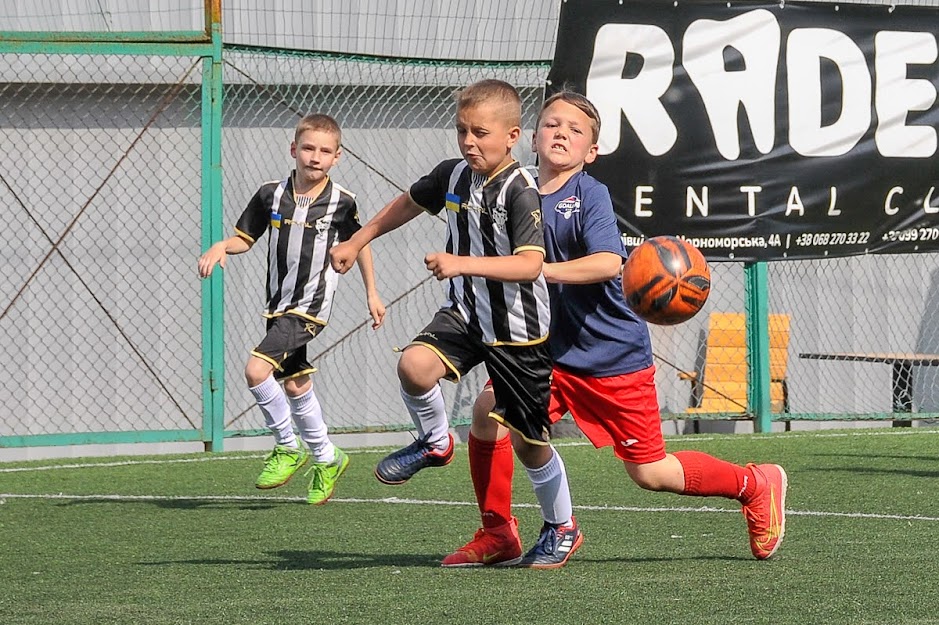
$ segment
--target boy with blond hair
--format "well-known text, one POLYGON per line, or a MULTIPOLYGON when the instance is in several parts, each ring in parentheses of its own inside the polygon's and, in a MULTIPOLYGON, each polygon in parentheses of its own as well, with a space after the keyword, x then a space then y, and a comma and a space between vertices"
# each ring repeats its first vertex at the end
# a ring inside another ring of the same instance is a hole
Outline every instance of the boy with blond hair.
MULTIPOLYGON (((346 242, 330 250, 335 269, 345 272, 367 242, 408 222, 422 212, 447 212, 448 234, 445 250, 426 254, 425 265, 438 280, 448 280, 447 299, 433 319, 403 352, 398 367, 402 398, 420 436, 413 443, 381 459, 374 473, 385 484, 402 484, 421 469, 449 464, 454 452, 439 379, 457 380, 478 364, 485 363, 492 380, 495 404, 490 415, 510 430, 512 445, 531 479, 545 523, 535 550, 526 555, 527 565, 537 568, 561 567, 583 540, 572 514, 572 506, 564 463, 549 442, 547 409, 551 370, 547 341, 550 316, 547 287, 542 272, 544 247, 539 196, 532 177, 510 155, 520 136, 521 101, 516 88, 500 80, 482 80, 461 91, 457 97, 456 132, 462 159, 445 160, 386 206, 346 242)), ((499 530, 514 538, 507 552, 499 555, 499 565, 517 564, 523 558, 516 519, 508 519, 499 530)))
MULTIPOLYGON (((284 180, 264 183, 252 198, 235 226, 235 235, 212 245, 198 261, 199 276, 209 278, 216 263, 224 270, 228 255, 246 253, 264 233, 269 233, 268 254, 267 304, 263 314, 267 319, 267 334, 250 355, 244 371, 248 386, 276 440, 255 485, 261 490, 283 486, 313 456, 307 502, 314 504, 324 504, 332 495, 337 480, 349 464, 349 457, 330 441, 320 404, 312 388, 310 374, 316 370, 307 360, 307 344, 327 325, 339 277, 329 263, 328 249, 349 237, 360 228, 355 196, 331 180, 328 173, 341 156, 341 131, 337 121, 325 114, 310 114, 299 120, 289 151, 297 166, 284 180), (309 451, 296 441, 294 423, 309 451)), ((386 310, 376 290, 371 251, 366 245, 356 255, 367 295, 367 303, 374 330, 381 326, 386 310)))

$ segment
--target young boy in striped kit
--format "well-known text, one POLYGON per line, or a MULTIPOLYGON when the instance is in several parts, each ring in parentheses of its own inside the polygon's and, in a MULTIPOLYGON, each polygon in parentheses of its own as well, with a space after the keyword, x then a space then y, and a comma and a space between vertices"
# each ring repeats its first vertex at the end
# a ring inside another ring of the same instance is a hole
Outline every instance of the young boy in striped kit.
MULTIPOLYGON (((448 280, 448 297, 433 319, 406 348, 397 366, 402 398, 419 433, 417 441, 381 460, 374 473, 386 484, 402 484, 423 468, 448 465, 454 454, 439 379, 456 380, 480 363, 485 363, 493 383, 495 403, 491 416, 512 431, 512 445, 531 479, 545 521, 537 546, 523 558, 519 541, 499 561, 504 565, 520 563, 537 569, 561 566, 583 540, 572 514, 572 506, 564 463, 548 441, 548 405, 551 365, 547 342, 550 317, 547 287, 541 270, 545 253, 539 197, 533 178, 510 155, 520 136, 521 102, 516 88, 499 80, 482 80, 461 91, 457 97, 456 127, 461 159, 445 160, 385 207, 347 242, 330 250, 334 268, 344 273, 367 242, 400 226, 424 212, 447 215, 448 233, 445 251, 426 254, 425 264, 438 280, 448 280)), ((515 518, 506 523, 505 531, 519 537, 515 518)))
MULTIPOLYGON (((337 122, 326 114, 310 114, 299 121, 289 150, 297 165, 287 178, 263 184, 252 198, 235 226, 235 235, 213 245, 198 261, 199 275, 206 279, 217 264, 224 269, 228 255, 246 253, 262 235, 269 232, 268 257, 267 304, 263 314, 267 319, 267 334, 252 351, 244 371, 247 382, 276 441, 255 484, 260 490, 281 487, 313 456, 307 502, 314 504, 325 503, 332 494, 337 480, 349 463, 348 456, 329 440, 321 406, 312 388, 310 374, 316 370, 307 360, 307 344, 327 325, 339 277, 329 263, 329 248, 347 239, 360 228, 355 196, 331 180, 328 173, 341 155, 341 131, 337 122), (297 442, 293 427, 294 422, 310 452, 297 442)), ((385 308, 376 290, 371 250, 365 245, 356 256, 365 286, 369 312, 376 330, 383 322, 385 308)))

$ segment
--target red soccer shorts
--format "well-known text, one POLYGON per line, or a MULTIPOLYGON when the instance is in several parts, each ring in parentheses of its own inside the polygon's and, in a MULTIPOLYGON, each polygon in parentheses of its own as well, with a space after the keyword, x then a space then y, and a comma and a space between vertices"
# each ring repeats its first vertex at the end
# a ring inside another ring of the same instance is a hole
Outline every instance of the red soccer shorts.
POLYGON ((638 464, 654 462, 665 458, 665 447, 661 429, 661 421, 654 379, 655 367, 617 376, 597 378, 574 374, 554 366, 548 415, 552 423, 558 421, 569 411, 577 425, 595 447, 614 446, 614 455, 625 461, 638 464))

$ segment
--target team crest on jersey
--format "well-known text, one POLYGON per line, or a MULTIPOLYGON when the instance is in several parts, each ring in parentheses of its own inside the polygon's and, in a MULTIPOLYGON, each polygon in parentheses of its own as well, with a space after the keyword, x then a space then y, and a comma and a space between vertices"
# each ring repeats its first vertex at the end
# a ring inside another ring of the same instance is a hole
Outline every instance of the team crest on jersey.
POLYGON ((497 204, 490 210, 490 215, 495 226, 498 230, 503 230, 507 219, 507 212, 504 204, 497 204))
POLYGON ((571 196, 558 202, 555 208, 555 211, 563 216, 565 220, 569 220, 572 214, 580 212, 581 200, 576 196, 571 196))
POLYGON ((322 234, 328 230, 329 226, 329 221, 325 218, 321 218, 315 221, 314 226, 318 233, 318 234, 322 234))

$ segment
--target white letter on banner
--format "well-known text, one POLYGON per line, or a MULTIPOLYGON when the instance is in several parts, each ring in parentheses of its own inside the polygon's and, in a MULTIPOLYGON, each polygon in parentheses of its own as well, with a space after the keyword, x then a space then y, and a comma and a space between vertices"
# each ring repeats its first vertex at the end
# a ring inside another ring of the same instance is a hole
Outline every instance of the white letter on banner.
POLYGON ((906 79, 908 64, 931 64, 937 61, 937 44, 935 35, 931 33, 898 32, 884 31, 875 35, 875 65, 876 85, 875 108, 877 112, 878 124, 875 134, 875 141, 880 153, 887 157, 912 157, 927 158, 933 156, 937 149, 937 129, 927 126, 909 126, 905 124, 908 111, 926 111, 935 103, 937 94, 935 86, 928 79, 906 79))
POLYGON ((788 76, 789 129, 789 142, 794 151, 803 156, 841 156, 853 149, 871 126, 871 78, 863 52, 849 37, 835 30, 818 28, 792 30, 787 42, 786 61, 788 76), (840 118, 828 126, 822 126, 821 58, 832 60, 840 72, 842 85, 840 118))
POLYGON ((655 190, 653 186, 640 185, 635 188, 635 208, 634 212, 636 217, 653 217, 653 211, 648 209, 642 207, 652 205, 652 198, 646 197, 645 193, 651 193, 655 190))
POLYGON ((653 25, 607 24, 599 29, 596 36, 593 56, 586 81, 586 95, 597 108, 601 119, 601 129, 598 141, 600 156, 615 152, 620 144, 621 112, 633 128, 644 147, 653 157, 665 154, 674 144, 677 138, 677 129, 660 101, 671 83, 674 52, 666 31, 653 25), (628 53, 640 55, 645 62, 636 78, 622 79, 628 53))
POLYGON ((831 185, 830 190, 830 203, 829 208, 827 214, 829 216, 838 216, 842 214, 842 211, 836 207, 837 201, 837 187, 831 185))
POLYGON ((767 154, 772 150, 775 139, 774 109, 775 105, 777 61, 781 36, 779 24, 769 11, 759 9, 739 15, 724 22, 712 20, 698 20, 690 25, 684 34, 682 63, 702 97, 712 126, 718 150, 728 160, 738 159, 740 151, 737 123, 738 109, 742 103, 750 121, 753 138, 760 153, 767 154), (743 71, 725 72, 724 50, 728 47, 738 50, 744 58, 746 66, 743 71))
POLYGON ((709 190, 708 186, 703 186, 700 198, 695 190, 689 186, 686 190, 686 217, 692 217, 693 213, 693 208, 697 207, 702 216, 707 217, 709 213, 709 190))
POLYGON ((805 214, 805 208, 802 202, 800 194, 797 187, 793 186, 791 189, 787 202, 787 206, 785 214, 786 217, 797 211, 803 218, 805 214))
POLYGON ((933 207, 932 204, 932 197, 936 189, 936 186, 931 186, 928 191, 923 201, 923 206, 925 214, 934 214, 939 213, 939 206, 933 207))
POLYGON ((892 205, 893 197, 899 194, 903 194, 904 190, 903 187, 892 187, 885 198, 884 209, 885 214, 890 215, 895 215, 899 212, 898 208, 892 205))
POLYGON ((741 186, 740 191, 747 194, 747 198, 748 216, 755 216, 755 194, 762 191, 762 186, 756 185, 749 186, 741 186))

